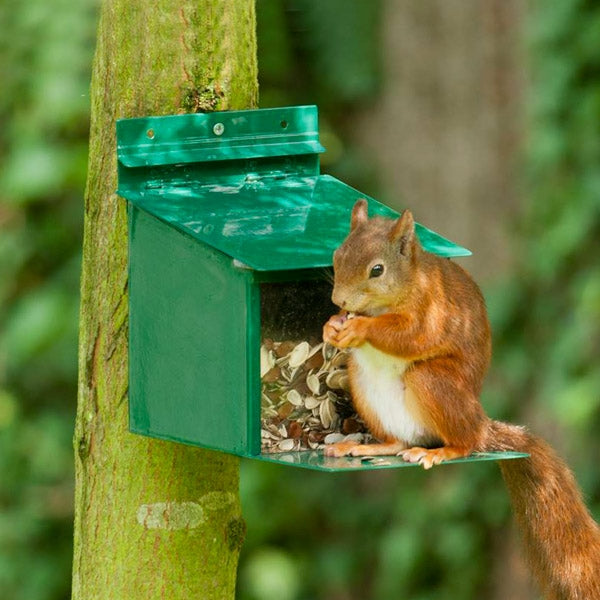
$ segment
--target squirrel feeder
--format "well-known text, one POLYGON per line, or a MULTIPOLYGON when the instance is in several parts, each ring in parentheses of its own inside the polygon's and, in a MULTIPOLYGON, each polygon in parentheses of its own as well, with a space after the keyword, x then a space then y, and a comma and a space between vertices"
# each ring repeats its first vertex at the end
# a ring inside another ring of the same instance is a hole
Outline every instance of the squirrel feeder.
MULTIPOLYGON (((334 358, 319 340, 323 324, 336 310, 330 299, 331 285, 323 274, 332 264, 332 254, 348 233, 349 216, 357 199, 367 197, 370 213, 394 218, 398 213, 319 170, 320 146, 316 106, 294 107, 127 119, 117 122, 118 194, 128 201, 129 254, 129 392, 130 430, 135 433, 204 447, 267 461, 328 471, 408 467, 401 457, 374 459, 323 456, 322 443, 333 428, 348 424, 349 435, 362 435, 344 398, 342 370, 334 377, 322 367, 334 358), (265 422, 285 438, 266 449, 265 422), (315 419, 322 431, 309 430, 315 419), (304 440, 311 446, 300 451, 304 440), (300 378, 302 389, 293 387, 300 378)), ((467 256, 470 252, 418 224, 416 231, 424 249, 445 257, 467 256)), ((455 462, 520 458, 526 454, 503 452, 474 455, 455 462)))

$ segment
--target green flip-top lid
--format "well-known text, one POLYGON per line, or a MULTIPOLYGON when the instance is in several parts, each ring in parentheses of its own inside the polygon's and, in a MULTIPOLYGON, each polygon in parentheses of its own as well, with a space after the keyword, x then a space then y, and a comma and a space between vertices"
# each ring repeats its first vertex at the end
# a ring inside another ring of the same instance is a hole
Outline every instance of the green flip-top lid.
MULTIPOLYGON (((319 174, 318 155, 323 149, 318 140, 317 109, 313 106, 240 111, 120 120, 117 125, 119 172, 119 194, 136 206, 181 231, 215 248, 258 272, 325 267, 331 266, 333 252, 348 234, 351 209, 358 198, 368 199, 370 214, 395 217, 398 213, 331 176, 319 174)), ((418 224, 417 232, 424 249, 446 257, 466 256, 471 252, 418 224)))

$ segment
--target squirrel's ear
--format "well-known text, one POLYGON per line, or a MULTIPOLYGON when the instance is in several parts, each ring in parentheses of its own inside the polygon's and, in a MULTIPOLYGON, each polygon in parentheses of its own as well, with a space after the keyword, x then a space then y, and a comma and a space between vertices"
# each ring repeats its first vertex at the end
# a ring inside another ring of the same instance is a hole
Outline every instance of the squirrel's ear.
POLYGON ((405 209, 401 216, 396 220, 390 234, 391 242, 398 243, 400 247, 400 251, 403 255, 408 256, 412 253, 415 243, 415 227, 413 215, 410 210, 405 209))
POLYGON ((355 229, 359 225, 367 222, 368 218, 368 205, 366 199, 360 198, 355 204, 352 210, 351 221, 351 231, 355 229))

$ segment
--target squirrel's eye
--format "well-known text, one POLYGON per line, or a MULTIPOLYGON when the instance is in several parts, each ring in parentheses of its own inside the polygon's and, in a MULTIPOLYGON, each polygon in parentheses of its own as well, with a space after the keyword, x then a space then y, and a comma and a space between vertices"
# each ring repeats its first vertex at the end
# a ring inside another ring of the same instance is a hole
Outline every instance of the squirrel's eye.
POLYGON ((384 266, 381 264, 377 264, 372 267, 370 272, 369 277, 372 278, 378 277, 382 275, 384 271, 384 266))

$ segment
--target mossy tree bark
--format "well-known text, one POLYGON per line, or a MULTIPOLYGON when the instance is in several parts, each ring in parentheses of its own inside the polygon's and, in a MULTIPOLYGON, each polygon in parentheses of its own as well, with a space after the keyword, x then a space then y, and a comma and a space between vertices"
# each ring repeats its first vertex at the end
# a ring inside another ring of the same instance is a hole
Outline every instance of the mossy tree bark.
POLYGON ((75 536, 73 575, 73 600, 187 599, 192 598, 214 599, 233 598, 237 560, 244 532, 238 493, 238 460, 234 457, 128 434, 127 427, 127 329, 128 319, 126 206, 115 194, 116 184, 115 119, 123 117, 254 107, 257 100, 257 77, 254 0, 103 0, 91 90, 92 110, 88 182, 86 191, 81 298, 78 411, 74 441, 76 457, 75 536))

